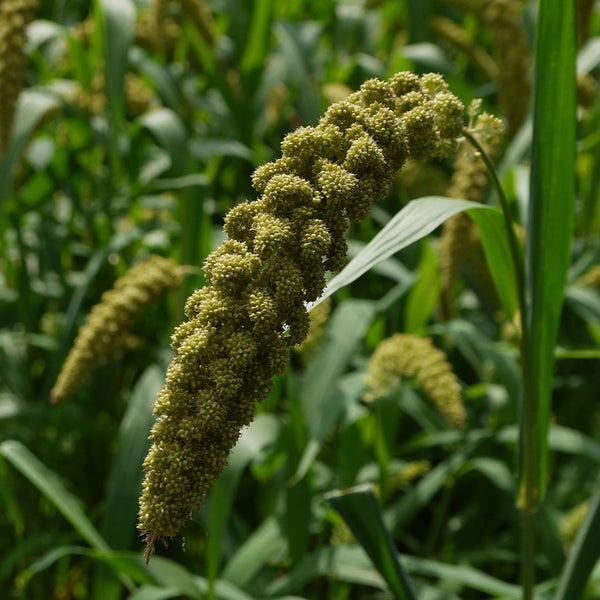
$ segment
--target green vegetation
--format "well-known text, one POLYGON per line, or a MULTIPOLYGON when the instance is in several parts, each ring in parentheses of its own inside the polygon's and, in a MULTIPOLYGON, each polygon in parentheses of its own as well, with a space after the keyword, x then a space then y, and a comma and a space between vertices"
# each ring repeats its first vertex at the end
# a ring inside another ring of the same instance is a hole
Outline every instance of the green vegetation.
POLYGON ((597 404, 600 387, 600 103, 595 92, 600 69, 600 12, 588 0, 379 0, 369 1, 98 0, 91 2, 4 0, 0 3, 0 555, 0 587, 8 598, 35 600, 279 599, 592 600, 600 596, 600 409, 597 404))

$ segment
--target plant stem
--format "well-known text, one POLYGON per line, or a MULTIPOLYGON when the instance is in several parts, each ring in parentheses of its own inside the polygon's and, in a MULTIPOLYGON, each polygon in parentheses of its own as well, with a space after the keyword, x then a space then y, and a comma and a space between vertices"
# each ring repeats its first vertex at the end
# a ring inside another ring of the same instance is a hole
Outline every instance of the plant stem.
POLYGON ((523 394, 521 410, 520 444, 521 452, 520 459, 523 473, 524 489, 518 493, 517 503, 522 513, 522 553, 521 557, 523 596, 523 600, 532 600, 535 581, 535 558, 536 548, 535 529, 538 494, 534 466, 534 449, 533 445, 535 421, 534 404, 530 375, 528 350, 529 346, 528 341, 529 337, 523 260, 520 252, 509 209, 508 202, 492 161, 477 138, 466 129, 462 129, 464 136, 479 152, 486 166, 498 196, 504 218, 517 286, 521 328, 520 352, 523 386, 523 394))

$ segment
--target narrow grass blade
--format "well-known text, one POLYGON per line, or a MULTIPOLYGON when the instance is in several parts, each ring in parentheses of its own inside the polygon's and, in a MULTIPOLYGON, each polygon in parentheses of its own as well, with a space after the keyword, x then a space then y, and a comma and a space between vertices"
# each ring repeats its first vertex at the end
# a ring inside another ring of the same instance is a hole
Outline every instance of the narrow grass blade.
POLYGON ((450 217, 464 210, 470 209, 485 210, 498 210, 489 206, 463 200, 459 200, 436 196, 429 196, 412 201, 391 219, 386 225, 354 258, 343 270, 330 281, 322 296, 315 302, 313 306, 318 304, 338 290, 354 281, 377 264, 429 234, 450 217))
POLYGON ((408 0, 409 18, 409 40, 413 44, 427 41, 428 35, 428 24, 430 13, 430 0, 408 0))
POLYGON ((135 591, 134 593, 129 596, 129 600, 166 600, 180 597, 180 591, 176 588, 163 588, 152 586, 143 586, 135 591))
POLYGON ((372 301, 350 300, 341 304, 331 318, 325 342, 308 366, 305 374, 301 391, 301 402, 305 413, 309 440, 297 469, 289 484, 293 485, 302 479, 316 458, 322 442, 334 427, 343 407, 335 392, 339 379, 362 340, 376 313, 376 306, 372 301))
POLYGON ((274 0, 258 0, 251 4, 253 8, 250 27, 247 37, 247 41, 241 61, 241 70, 245 75, 261 67, 264 63, 270 40, 269 35, 271 28, 274 0))
POLYGON ((512 318, 518 309, 517 276, 514 271, 507 231, 501 211, 469 211, 469 215, 477 224, 480 232, 487 263, 499 297, 507 317, 512 318))
POLYGON ((128 60, 128 51, 132 44, 135 21, 135 5, 132 0, 98 0, 98 10, 102 17, 104 45, 105 78, 106 94, 111 101, 107 103, 109 127, 109 150, 113 182, 116 186, 121 169, 119 138, 122 132, 122 125, 125 115, 125 77, 128 60))
MULTIPOLYGON (((309 44, 304 40, 298 28, 289 23, 279 23, 276 29, 283 53, 289 66, 289 76, 302 92, 299 97, 298 102, 299 113, 304 124, 317 122, 320 113, 319 97, 314 85, 312 69, 308 63, 310 52, 309 44)), ((318 40, 314 39, 315 45, 318 40)))
MULTIPOLYGON (((372 562, 359 545, 340 545, 322 548, 307 556, 303 564, 266 587, 266 591, 270 597, 274 595, 293 591, 320 577, 329 577, 337 580, 382 589, 386 583, 372 567, 372 562)), ((411 574, 442 579, 446 582, 451 582, 469 589, 477 590, 493 598, 502 597, 506 599, 516 600, 520 598, 521 591, 519 586, 506 583, 471 567, 451 565, 404 555, 402 559, 406 571, 411 574)))
POLYGON ((589 504, 588 511, 576 538, 573 548, 561 575, 557 593, 554 600, 577 600, 583 597, 586 584, 593 569, 600 556, 600 537, 598 533, 600 526, 600 477, 597 482, 589 504))
POLYGON ((128 549, 133 541, 137 514, 137 499, 141 489, 142 471, 142 461, 149 445, 148 432, 153 422, 152 406, 164 380, 164 370, 153 364, 144 373, 134 389, 126 412, 122 420, 118 435, 118 449, 109 475, 103 531, 104 536, 109 545, 115 549, 128 549))
POLYGON ((405 323, 404 332, 409 333, 418 333, 428 322, 434 311, 439 299, 441 284, 438 254, 433 249, 431 243, 428 239, 422 246, 422 252, 417 271, 418 275, 416 283, 410 292, 406 305, 405 323))
POLYGON ((266 562, 286 548, 286 541, 283 535, 282 529, 276 517, 268 517, 252 534, 230 559, 220 577, 242 588, 246 588, 248 584, 266 562))
POLYGON ((462 468, 484 438, 485 432, 478 436, 473 436, 457 451, 430 471, 399 501, 386 510, 384 514, 385 523, 394 536, 424 507, 427 506, 438 491, 443 487, 446 482, 462 468))
MULTIPOLYGON (((164 370, 153 364, 147 369, 134 389, 119 430, 119 440, 117 454, 111 466, 108 483, 102 531, 104 538, 112 548, 125 550, 131 547, 136 531, 135 527, 137 516, 138 498, 142 485, 142 462, 149 446, 148 433, 153 422, 152 407, 164 380, 164 370)), ((122 587, 120 582, 106 566, 102 565, 97 571, 91 598, 95 600, 118 600, 122 594, 122 587)))
POLYGON ((382 513, 371 486, 369 485, 331 493, 325 496, 342 516, 356 538, 372 560, 375 566, 384 578, 397 599, 403 600, 417 599, 416 592, 410 580, 402 567, 399 556, 383 520, 382 513))
POLYGON ((13 440, 7 440, 0 445, 0 453, 43 494, 51 501, 66 519, 89 545, 99 550, 107 550, 109 546, 82 510, 79 500, 67 490, 54 472, 49 469, 40 461, 24 446, 20 442, 13 440))
POLYGON ((220 478, 211 491, 209 501, 210 510, 206 559, 208 579, 211 584, 215 582, 220 568, 223 555, 223 547, 222 543, 231 514, 231 510, 239 480, 243 471, 255 456, 265 447, 275 442, 279 434, 281 426, 279 421, 272 414, 261 414, 256 417, 249 427, 245 429, 238 443, 234 448, 229 458, 227 467, 220 478))
POLYGON ((531 478, 535 489, 530 494, 539 502, 544 495, 547 470, 547 438, 551 400, 554 352, 569 264, 572 227, 574 217, 576 104, 575 99, 575 3, 558 0, 540 0, 536 52, 534 121, 525 281, 527 300, 527 335, 525 363, 530 385, 522 412, 523 437, 521 487, 525 487, 525 479, 531 478))
POLYGON ((568 288, 565 293, 565 300, 580 317, 589 323, 594 323, 600 326, 600 294, 595 290, 583 287, 572 286, 568 288))
POLYGON ((140 117, 139 123, 149 131, 154 136, 169 155, 171 160, 171 172, 173 176, 177 177, 189 174, 188 166, 189 162, 187 133, 184 124, 180 118, 173 110, 165 108, 161 108, 145 114, 140 117))
POLYGON ((41 90, 25 90, 20 95, 13 123, 13 127, 6 152, 0 161, 0 209, 10 191, 17 162, 20 158, 26 144, 43 117, 50 112, 59 108, 60 103, 57 98, 41 90))
MULTIPOLYGON (((135 387, 119 429, 117 453, 111 466, 108 482, 102 533, 109 546, 116 549, 130 549, 136 533, 138 497, 141 490, 142 472, 142 462, 149 446, 148 433, 154 419, 152 412, 153 403, 164 381, 164 370, 153 364, 144 373, 135 387)), ((116 600, 122 596, 122 585, 113 573, 105 565, 101 565, 94 581, 91 599, 100 600, 116 600)))

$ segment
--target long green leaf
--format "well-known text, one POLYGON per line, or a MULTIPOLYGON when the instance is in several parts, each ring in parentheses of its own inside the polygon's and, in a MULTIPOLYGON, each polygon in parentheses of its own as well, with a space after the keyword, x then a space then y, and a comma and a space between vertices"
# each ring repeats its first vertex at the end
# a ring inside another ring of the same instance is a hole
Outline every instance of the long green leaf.
MULTIPOLYGON (((153 421, 152 407, 157 394, 164 381, 164 370, 153 364, 144 373, 135 387, 119 429, 117 453, 111 467, 109 476, 104 519, 102 530, 103 535, 108 544, 115 549, 129 549, 136 533, 137 501, 141 489, 142 471, 142 462, 149 446, 148 433, 153 421)), ((101 600, 119 599, 121 592, 121 585, 105 567, 99 570, 93 589, 93 598, 101 600)))
POLYGON ((122 133, 122 125, 125 115, 125 77, 128 61, 128 52, 133 40, 135 20, 135 5, 133 0, 98 0, 98 10, 102 18, 102 27, 104 42, 105 80, 106 94, 110 101, 107 106, 108 110, 109 132, 109 153, 111 161, 112 176, 115 184, 121 171, 121 165, 119 145, 119 138, 122 133))
POLYGON ((0 209, 10 191, 17 162, 20 158, 26 144, 43 117, 60 106, 59 99, 42 90, 25 90, 20 95, 6 152, 0 161, 0 209))
POLYGON ((55 473, 50 470, 25 447, 20 442, 13 440, 7 440, 0 445, 0 453, 43 494, 52 502, 59 511, 81 536, 85 540, 94 548, 100 550, 108 550, 108 545, 81 508, 81 504, 75 496, 66 489, 55 473))
POLYGON ((280 523, 275 517, 269 517, 254 531, 242 546, 238 548, 236 552, 228 562, 221 575, 222 579, 228 580, 239 587, 246 587, 248 583, 264 564, 268 560, 285 549, 286 543, 280 523))
MULTIPOLYGON (((359 545, 339 545, 322 548, 307 556, 304 562, 288 574, 279 578, 265 588, 269 596, 293 591, 320 577, 329 577, 342 581, 384 589, 386 583, 373 568, 369 558, 359 545)), ((500 596, 516 600, 520 597, 520 586, 509 584, 468 566, 457 566, 403 555, 403 563, 408 573, 442 579, 446 582, 452 582, 484 593, 493 597, 500 596)))
POLYGON ((135 387, 119 429, 117 453, 113 462, 109 477, 103 531, 106 540, 113 549, 128 549, 135 532, 135 525, 137 513, 137 498, 141 489, 142 461, 148 447, 148 432, 153 421, 152 407, 157 394, 164 382, 164 370, 153 364, 144 373, 135 387))
POLYGON ((331 318, 325 342, 308 365, 301 390, 301 402, 305 413, 309 439, 297 469, 291 481, 292 485, 302 479, 309 469, 317 455, 322 442, 334 427, 343 407, 339 397, 335 393, 339 378, 347 366, 358 345, 363 339, 367 329, 376 314, 376 305, 370 301, 350 300, 341 304, 331 318))
POLYGON ((252 16, 246 43, 241 61, 241 69, 244 74, 254 71, 263 65, 268 48, 274 4, 274 0, 258 0, 252 3, 252 16))
POLYGON ((390 535, 384 523, 382 513, 371 485, 330 493, 326 497, 342 516, 354 535, 371 559, 377 569, 385 579, 390 589, 398 599, 416 599, 416 593, 413 585, 404 570, 397 552, 390 535))
POLYGON ((540 0, 536 52, 534 99, 534 124, 529 211, 526 256, 527 335, 525 363, 530 384, 522 414, 523 444, 521 455, 528 465, 521 471, 521 488, 527 476, 531 478, 535 486, 533 493, 538 502, 543 497, 546 485, 547 463, 547 438, 550 410, 554 356, 554 352, 569 264, 572 226, 574 215, 575 169, 575 3, 558 0, 540 0))
POLYGON ((499 297, 507 317, 512 318, 518 309, 518 300, 517 281, 512 262, 508 237, 502 213, 498 211, 470 211, 470 216, 478 225, 480 232, 487 263, 499 297))
POLYGON ((398 502, 386 509, 384 516, 385 522, 390 531, 395 535, 404 528, 407 523, 424 507, 428 504, 445 483, 462 468, 484 438, 486 434, 482 432, 479 436, 467 437, 468 441, 448 458, 431 470, 398 502))
POLYGON ((229 521, 237 487, 243 471, 252 460, 264 447, 274 443, 280 431, 280 422, 271 414, 262 414, 257 416, 248 428, 244 430, 243 434, 229 457, 228 464, 221 477, 210 492, 209 503, 210 512, 208 530, 207 559, 207 570, 208 578, 211 584, 216 581, 223 554, 223 541, 227 525, 229 521))
POLYGON ((600 479, 599 477, 591 498, 586 516, 576 538, 573 548, 561 575, 559 586, 554 600, 577 600, 582 597, 586 584, 593 569, 600 556, 600 537, 598 533, 600 526, 600 479))
POLYGON ((315 306, 338 290, 354 281, 377 264, 429 234, 450 217, 464 210, 470 209, 498 211, 497 209, 486 205, 463 200, 459 200, 436 196, 429 196, 412 201, 391 219, 386 225, 354 258, 343 270, 330 281, 322 295, 312 306, 315 306))
POLYGON ((418 333, 426 325, 434 311, 439 299, 441 284, 439 262, 439 255, 433 250, 431 242, 427 240, 422 246, 422 252, 418 268, 418 275, 416 283, 410 292, 406 304, 405 323, 404 332, 409 333, 418 333))

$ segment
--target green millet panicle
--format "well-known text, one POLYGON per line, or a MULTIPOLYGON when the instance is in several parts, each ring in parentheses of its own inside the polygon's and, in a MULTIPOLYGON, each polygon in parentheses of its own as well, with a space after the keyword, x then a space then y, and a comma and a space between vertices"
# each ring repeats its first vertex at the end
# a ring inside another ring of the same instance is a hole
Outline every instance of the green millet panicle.
POLYGON ((322 342, 331 311, 331 298, 327 298, 312 309, 309 316, 310 320, 310 328, 307 336, 302 343, 295 347, 295 351, 305 360, 311 357, 316 351, 322 342))
POLYGON ((594 265, 583 275, 574 282, 579 285, 600 289, 600 265, 594 265))
POLYGON ((33 20, 35 11, 37 7, 37 0, 1 0, 0 6, 0 155, 4 154, 10 136, 17 100, 24 82, 27 60, 24 50, 26 42, 26 27, 33 20))
MULTIPOLYGON (((438 245, 440 260, 442 291, 442 311, 445 319, 451 318, 453 313, 452 296, 452 289, 461 265, 479 243, 477 231, 470 217, 465 213, 460 213, 447 220, 444 224, 438 245)), ((488 175, 485 163, 480 155, 466 139, 460 145, 454 163, 454 171, 450 186, 447 191, 447 196, 477 202, 483 202, 488 181, 488 175)), ((489 156, 495 157, 498 153, 503 131, 502 121, 486 113, 477 114, 480 104, 477 100, 470 108, 471 119, 470 130, 478 139, 489 156)))
POLYGON ((585 500, 577 505, 562 518, 559 525, 560 531, 565 547, 569 548, 573 544, 581 526, 589 510, 589 500, 585 500))
POLYGON ((409 334, 395 334, 379 343, 369 362, 365 384, 369 390, 365 396, 365 400, 371 401, 378 397, 387 395, 402 377, 413 379, 425 392, 442 414, 456 427, 464 427, 465 414, 460 385, 445 354, 436 348, 429 338, 423 338, 409 334))
POLYGON ((462 126, 463 107, 439 75, 399 73, 387 81, 370 80, 345 100, 332 105, 315 127, 302 127, 284 138, 281 158, 254 171, 253 185, 262 195, 258 200, 243 202, 231 210, 225 220, 226 241, 206 259, 204 266, 207 285, 190 296, 185 307, 188 320, 176 329, 171 341, 175 354, 155 406, 156 421, 150 436, 152 445, 144 464, 146 474, 140 501, 138 529, 146 536, 148 558, 156 540, 175 536, 194 511, 199 508, 212 482, 219 476, 243 426, 252 420, 255 403, 268 395, 273 377, 287 368, 288 348, 305 340, 310 321, 304 304, 318 298, 324 289, 326 270, 339 271, 345 261, 347 247, 344 235, 351 220, 362 220, 368 213, 372 202, 386 196, 392 176, 409 156, 423 158, 445 156, 454 151, 462 126))
POLYGON ((184 269, 172 260, 154 255, 130 269, 127 273, 117 280, 113 288, 103 294, 101 300, 92 310, 81 329, 65 362, 50 396, 51 402, 56 403, 73 394, 79 387, 85 378, 98 366, 104 362, 115 349, 126 346, 130 341, 129 329, 134 321, 166 292, 179 286, 183 280, 184 269))

